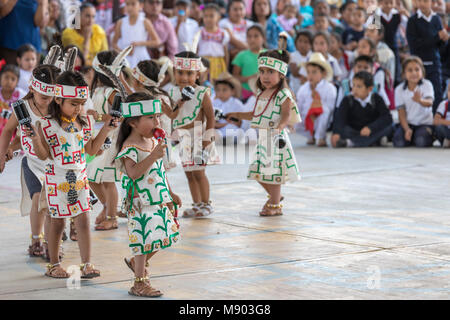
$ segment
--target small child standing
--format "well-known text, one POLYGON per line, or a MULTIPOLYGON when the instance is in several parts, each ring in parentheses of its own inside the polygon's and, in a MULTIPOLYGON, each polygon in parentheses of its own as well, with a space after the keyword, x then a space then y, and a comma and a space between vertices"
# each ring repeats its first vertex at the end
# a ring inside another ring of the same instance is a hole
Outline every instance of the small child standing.
POLYGON ((198 54, 200 57, 204 57, 208 59, 210 63, 210 75, 211 81, 215 80, 221 73, 226 71, 229 61, 228 48, 228 44, 230 40, 230 37, 227 31, 219 27, 219 21, 221 16, 219 7, 214 2, 206 5, 203 11, 203 16, 204 26, 200 30, 200 38, 198 44, 198 54))
POLYGON ((372 74, 366 71, 362 71, 355 74, 353 78, 352 95, 345 97, 335 114, 331 143, 333 147, 368 147, 378 144, 383 137, 387 137, 391 135, 393 129, 392 124, 392 117, 382 98, 377 93, 373 93, 374 81, 372 74))
POLYGON ((119 152, 116 158, 116 162, 119 168, 124 174, 122 185, 126 192, 123 205, 127 212, 128 223, 129 246, 133 255, 131 259, 124 258, 126 264, 135 273, 134 286, 129 291, 130 295, 145 297, 160 297, 163 293, 151 286, 148 277, 148 272, 145 268, 150 258, 159 250, 165 249, 171 246, 179 240, 179 232, 173 216, 173 203, 181 207, 181 199, 172 192, 168 182, 162 159, 165 152, 166 146, 162 139, 158 142, 153 136, 154 132, 160 125, 160 115, 162 114, 161 101, 146 93, 137 92, 128 96, 125 101, 121 104, 124 118, 117 143, 119 152))
POLYGON ((193 202, 192 208, 184 210, 183 217, 199 217, 206 216, 212 213, 213 209, 210 199, 210 191, 209 182, 205 172, 206 165, 220 164, 220 159, 217 153, 214 142, 215 138, 214 134, 215 118, 212 104, 208 88, 198 85, 197 82, 201 68, 201 58, 194 53, 189 51, 185 51, 177 54, 174 61, 176 86, 171 90, 169 94, 175 104, 172 112, 167 112, 167 114, 172 120, 172 127, 174 131, 174 136, 178 136, 181 162, 187 178, 193 202), (194 91, 193 98, 182 99, 182 90, 187 87, 193 87, 194 91))
POLYGON ((285 31, 292 37, 295 37, 295 28, 294 28, 298 23, 297 15, 298 17, 297 9, 295 6, 289 3, 285 5, 283 11, 282 15, 278 16, 277 20, 285 31))
POLYGON ((288 69, 289 55, 283 48, 279 50, 271 50, 260 54, 258 61, 259 69, 259 76, 256 84, 258 88, 256 101, 252 112, 236 112, 227 114, 230 120, 232 117, 244 120, 251 120, 251 126, 259 131, 258 140, 254 156, 249 168, 247 178, 258 182, 268 194, 269 200, 264 204, 259 216, 273 216, 282 215, 282 207, 280 203, 283 199, 281 192, 281 185, 288 181, 295 181, 300 178, 298 167, 288 134, 287 128, 301 121, 295 100, 287 84, 286 77, 288 69))
MULTIPOLYGON (((84 117, 79 114, 89 95, 89 89, 81 74, 67 70, 56 79, 55 92, 55 98, 49 106, 49 115, 38 122, 36 127, 32 126, 32 130, 27 128, 23 131, 32 140, 32 144, 38 158, 42 160, 51 159, 46 167, 44 184, 41 195, 45 195, 45 201, 51 217, 51 223, 48 243, 50 258, 50 263, 47 267, 46 275, 55 278, 68 278, 69 274, 61 267, 58 255, 58 249, 65 223, 64 218, 74 218, 82 263, 80 266, 81 278, 92 278, 100 276, 100 272, 90 263, 91 246, 89 226, 89 213, 91 209, 89 201, 89 187, 86 174, 86 152, 91 155, 97 153, 104 142, 109 131, 118 125, 118 120, 113 120, 112 125, 105 125, 94 140, 92 136, 93 116, 84 117)), ((109 124, 113 116, 105 115, 105 120, 109 124)))
POLYGON ((7 114, 10 115, 12 111, 11 107, 11 103, 15 102, 23 97, 27 93, 19 88, 17 86, 20 76, 20 71, 18 67, 10 64, 3 67, 0 72, 0 135, 2 131, 8 120, 7 114))
POLYGON ((342 40, 344 45, 346 49, 351 51, 355 49, 359 40, 364 36, 364 25, 366 21, 366 13, 364 8, 358 7, 352 13, 351 19, 352 23, 350 27, 345 30, 342 35, 342 40))
POLYGON ((437 139, 438 139, 442 146, 446 148, 450 147, 450 114, 449 110, 450 90, 450 82, 447 86, 447 100, 442 101, 439 105, 436 111, 434 118, 435 131, 437 139))
POLYGON ((17 86, 24 91, 27 92, 29 87, 29 81, 32 75, 32 70, 36 67, 38 62, 37 59, 37 52, 33 45, 29 44, 25 44, 20 47, 17 52, 17 63, 20 68, 20 72, 19 81, 17 86))
POLYGON ((424 79, 425 70, 421 58, 412 55, 403 62, 402 69, 405 80, 396 87, 395 92, 395 101, 400 123, 397 128, 394 135, 393 141, 394 147, 404 147, 412 145, 419 147, 431 147, 433 140, 433 117, 432 108, 434 97, 433 84, 428 80, 424 79))
POLYGON ((322 54, 318 52, 314 52, 310 57, 308 61, 305 65, 307 72, 307 77, 308 81, 302 85, 297 93, 297 101, 301 116, 304 121, 295 128, 300 133, 306 135, 309 139, 307 142, 308 145, 315 145, 317 140, 317 146, 322 147, 327 147, 326 134, 333 112, 335 104, 337 91, 335 86, 330 82, 333 77, 333 72, 331 67, 322 54))
POLYGON ((294 94, 296 94, 301 85, 306 81, 306 77, 299 73, 301 67, 303 63, 307 62, 311 53, 312 43, 313 36, 309 30, 304 30, 297 33, 295 40, 295 45, 297 50, 290 55, 289 68, 291 72, 290 79, 290 87, 294 94))
POLYGON ((160 40, 149 19, 146 18, 142 11, 143 7, 143 0, 126 0, 126 7, 127 16, 124 17, 117 22, 114 35, 112 42, 113 48, 119 52, 131 45, 133 46, 133 50, 127 58, 131 68, 135 67, 139 61, 150 59, 147 47, 154 48, 158 47, 160 44, 160 40))

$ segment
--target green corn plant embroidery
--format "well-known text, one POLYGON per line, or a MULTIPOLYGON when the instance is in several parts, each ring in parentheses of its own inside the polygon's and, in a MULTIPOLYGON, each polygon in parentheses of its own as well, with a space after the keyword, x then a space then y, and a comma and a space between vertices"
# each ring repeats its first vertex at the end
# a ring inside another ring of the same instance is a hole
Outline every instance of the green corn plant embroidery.
POLYGON ((151 232, 151 230, 150 230, 146 233, 145 234, 145 229, 147 224, 152 218, 151 216, 147 217, 144 215, 140 216, 142 217, 133 217, 133 220, 137 221, 139 224, 141 228, 141 230, 135 229, 131 232, 135 232, 141 235, 142 237, 143 243, 146 243, 146 240, 149 235, 151 232))
POLYGON ((163 209, 158 209, 157 213, 154 213, 154 215, 160 216, 163 221, 163 227, 162 225, 158 225, 155 230, 156 230, 160 229, 164 231, 166 236, 168 236, 168 224, 170 220, 165 218, 168 216, 166 215, 165 208, 161 208, 163 209))

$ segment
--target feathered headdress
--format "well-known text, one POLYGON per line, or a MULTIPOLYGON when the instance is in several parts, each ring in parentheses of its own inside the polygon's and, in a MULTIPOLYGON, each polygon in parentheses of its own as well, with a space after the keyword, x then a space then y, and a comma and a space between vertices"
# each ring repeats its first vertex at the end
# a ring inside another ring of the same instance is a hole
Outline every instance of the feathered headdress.
MULTIPOLYGON (((131 45, 121 51, 114 60, 111 65, 107 65, 106 68, 107 68, 117 77, 119 77, 122 67, 127 66, 128 66, 128 61, 126 60, 126 56, 133 50, 133 46, 131 45)), ((103 74, 103 75, 108 76, 105 71, 101 68, 100 67, 101 63, 99 61, 97 55, 96 55, 93 61, 92 66, 94 69, 96 71, 103 74)))

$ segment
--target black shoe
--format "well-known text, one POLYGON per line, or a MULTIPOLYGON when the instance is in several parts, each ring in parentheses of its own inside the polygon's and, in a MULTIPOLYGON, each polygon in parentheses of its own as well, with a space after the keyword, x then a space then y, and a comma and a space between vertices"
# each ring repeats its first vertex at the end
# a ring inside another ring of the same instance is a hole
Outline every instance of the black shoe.
POLYGON ((336 143, 336 148, 342 148, 347 147, 347 141, 344 139, 339 139, 336 143))

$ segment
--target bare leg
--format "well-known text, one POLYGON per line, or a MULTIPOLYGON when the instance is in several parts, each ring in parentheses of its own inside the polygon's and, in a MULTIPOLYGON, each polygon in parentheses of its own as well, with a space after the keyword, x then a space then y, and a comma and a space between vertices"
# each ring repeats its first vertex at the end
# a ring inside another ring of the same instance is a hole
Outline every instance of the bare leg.
POLYGON ((106 195, 104 185, 91 182, 90 181, 89 185, 92 190, 95 194, 103 206, 103 208, 99 215, 96 217, 95 224, 99 224, 106 219, 106 195))
POLYGON ((117 214, 118 194, 116 186, 114 182, 104 182, 103 187, 105 192, 106 204, 106 219, 96 226, 95 230, 106 230, 117 229, 118 226, 116 218, 117 214))
POLYGON ((205 170, 199 170, 197 171, 193 171, 192 173, 199 191, 201 199, 202 202, 207 203, 209 202, 210 194, 210 187, 208 179, 205 173, 205 170))
POLYGON ((199 186, 197 181, 194 177, 194 176, 193 172, 185 172, 188 182, 191 195, 194 203, 198 203, 202 201, 201 200, 200 186, 199 186))
POLYGON ((61 241, 62 235, 65 225, 65 219, 59 218, 51 218, 50 230, 50 234, 48 236, 48 247, 50 259, 50 264, 55 264, 59 263, 59 248, 61 241))
MULTIPOLYGON (((38 211, 38 207, 39 203, 40 193, 35 193, 32 198, 32 205, 30 213, 30 219, 31 231, 32 235, 37 236, 41 234, 42 232, 43 227, 44 223, 45 215, 38 211)), ((39 239, 32 239, 32 244, 37 243, 38 243, 42 240, 38 238, 39 239)))
POLYGON ((137 278, 141 278, 145 276, 145 271, 146 255, 136 255, 135 257, 134 255, 134 259, 135 277, 137 278))
POLYGON ((91 248, 91 239, 89 225, 89 213, 85 213, 79 215, 74 218, 75 227, 77 231, 78 238, 78 242, 80 253, 82 263, 90 262, 91 248))

